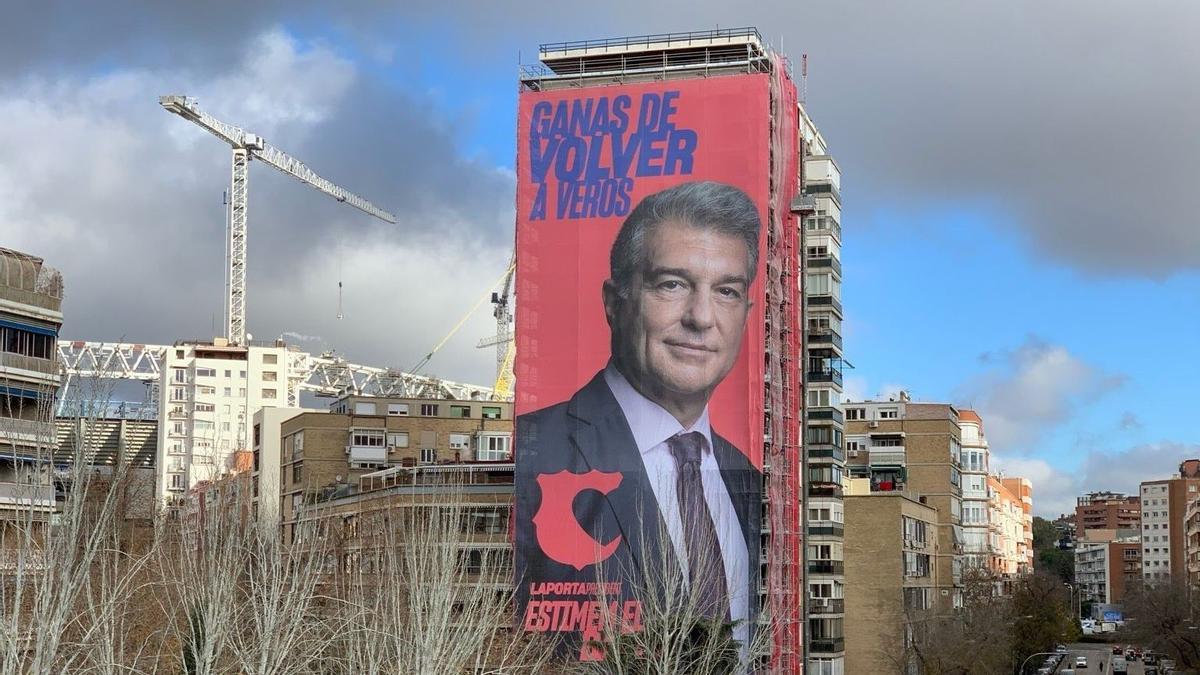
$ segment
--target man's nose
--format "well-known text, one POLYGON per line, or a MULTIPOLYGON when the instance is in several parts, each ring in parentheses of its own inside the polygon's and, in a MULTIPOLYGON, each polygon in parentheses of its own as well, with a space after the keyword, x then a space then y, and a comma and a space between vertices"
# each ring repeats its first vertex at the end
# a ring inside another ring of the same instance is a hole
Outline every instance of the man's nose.
POLYGON ((702 290, 691 294, 683 316, 683 322, 685 326, 693 330, 702 331, 712 327, 715 323, 715 312, 713 295, 707 291, 702 290))

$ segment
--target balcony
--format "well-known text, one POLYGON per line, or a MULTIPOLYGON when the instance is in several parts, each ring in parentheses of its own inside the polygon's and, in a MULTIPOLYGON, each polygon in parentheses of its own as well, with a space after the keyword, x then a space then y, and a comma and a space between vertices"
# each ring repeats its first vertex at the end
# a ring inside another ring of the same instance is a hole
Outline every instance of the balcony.
POLYGON ((824 370, 822 371, 808 371, 807 376, 809 382, 832 382, 841 385, 843 380, 842 373, 838 370, 824 370))
POLYGON ((808 269, 832 269, 836 274, 840 276, 842 271, 842 267, 840 261, 836 258, 832 256, 821 256, 817 257, 810 257, 806 259, 808 269))
POLYGON ((808 332, 808 346, 831 345, 839 349, 843 346, 842 336, 835 331, 827 329, 815 329, 808 332))
POLYGON ((840 300, 831 295, 807 295, 806 300, 809 306, 831 306, 840 314, 843 309, 840 300))
POLYGON ((817 459, 831 459, 840 462, 845 462, 845 454, 844 450, 837 446, 825 444, 809 444, 807 447, 807 455, 810 460, 817 459))
POLYGON ((49 377, 40 379, 50 379, 57 383, 60 375, 60 365, 57 359, 40 358, 5 352, 0 352, 0 367, 7 369, 14 369, 34 372, 49 377))
POLYGON ((843 598, 821 598, 809 597, 807 609, 809 614, 842 614, 845 610, 843 598))
MULTIPOLYGON (((54 444, 56 436, 56 429, 53 423, 33 420, 4 417, 0 417, 0 438, 5 441, 20 442, 24 444, 32 444, 48 448, 54 444)), ((10 452, 12 448, 7 448, 10 452)))
POLYGON ((353 463, 386 463, 387 459, 387 448, 382 446, 361 446, 351 445, 346 447, 346 454, 349 455, 349 461, 353 463))
POLYGON ((906 486, 903 481, 891 480, 872 480, 871 487, 871 492, 888 492, 897 491, 901 492, 905 490, 906 486))
POLYGON ((3 506, 5 511, 9 511, 29 509, 33 511, 46 513, 53 512, 56 503, 54 486, 48 485, 35 485, 10 482, 0 482, 0 506, 3 506))
POLYGON ((810 643, 810 651, 813 653, 837 653, 844 652, 844 638, 813 638, 810 643))
POLYGON ((841 239, 841 228, 839 223, 831 216, 810 216, 805 219, 805 227, 806 231, 815 233, 826 232, 830 233, 840 241, 841 239))
POLYGON ((844 525, 837 523, 832 524, 809 525, 808 530, 808 534, 812 536, 833 536, 840 537, 844 536, 844 525))
POLYGON ((843 490, 840 485, 831 483, 814 483, 810 482, 808 489, 808 495, 811 497, 843 497, 843 490))
MULTIPOLYGON (((831 407, 809 407, 807 413, 807 419, 811 421, 830 420, 837 422, 839 424, 844 424, 844 416, 841 410, 831 407)), ((837 382, 840 383, 841 379, 840 373, 836 371, 831 371, 837 374, 837 382)))
POLYGON ((906 465, 906 449, 902 446, 874 446, 869 448, 869 461, 872 467, 881 467, 885 466, 902 467, 906 465))
POLYGON ((836 560, 810 560, 808 563, 808 570, 810 574, 819 574, 840 575, 844 575, 844 561, 836 560))

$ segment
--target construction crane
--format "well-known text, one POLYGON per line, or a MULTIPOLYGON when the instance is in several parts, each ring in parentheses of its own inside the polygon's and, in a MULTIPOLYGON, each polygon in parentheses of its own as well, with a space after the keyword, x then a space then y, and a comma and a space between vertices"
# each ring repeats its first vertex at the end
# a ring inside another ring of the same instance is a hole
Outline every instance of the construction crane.
POLYGON ((513 277, 515 270, 515 250, 504 275, 501 291, 492 293, 491 300, 494 307, 493 313, 496 320, 497 327, 495 335, 478 341, 477 348, 496 347, 497 373, 493 389, 493 395, 496 400, 506 400, 510 397, 514 383, 513 364, 515 357, 515 343, 512 328, 513 318, 511 302, 513 277))
POLYGON ((164 109, 200 126, 232 147, 232 173, 229 206, 228 258, 227 262, 226 335, 231 344, 246 345, 246 250, 248 183, 248 167, 251 160, 256 158, 336 199, 391 224, 397 222, 394 216, 318 175, 301 162, 265 142, 262 137, 216 119, 199 108, 195 99, 179 95, 160 96, 159 103, 164 109))

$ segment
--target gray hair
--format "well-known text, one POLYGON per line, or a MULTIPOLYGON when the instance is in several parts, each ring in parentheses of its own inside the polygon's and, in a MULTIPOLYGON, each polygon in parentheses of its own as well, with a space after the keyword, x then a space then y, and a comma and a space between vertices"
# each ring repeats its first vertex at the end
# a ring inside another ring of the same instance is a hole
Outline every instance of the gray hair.
POLYGON ((758 209, 748 195, 738 187, 713 181, 683 183, 645 197, 626 218, 613 244, 610 255, 610 277, 623 297, 628 291, 633 274, 646 262, 645 242, 648 234, 657 226, 668 221, 676 221, 698 229, 714 231, 741 239, 747 246, 748 281, 752 281, 756 273, 759 253, 758 248, 761 226, 758 209))

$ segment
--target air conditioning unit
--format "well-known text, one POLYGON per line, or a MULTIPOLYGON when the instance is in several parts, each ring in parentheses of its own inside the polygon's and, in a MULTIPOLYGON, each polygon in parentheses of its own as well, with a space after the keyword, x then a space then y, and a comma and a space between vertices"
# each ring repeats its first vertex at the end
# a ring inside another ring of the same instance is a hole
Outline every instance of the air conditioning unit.
POLYGON ((879 421, 875 420, 871 420, 873 421, 868 422, 868 427, 874 429, 879 428, 879 421))

